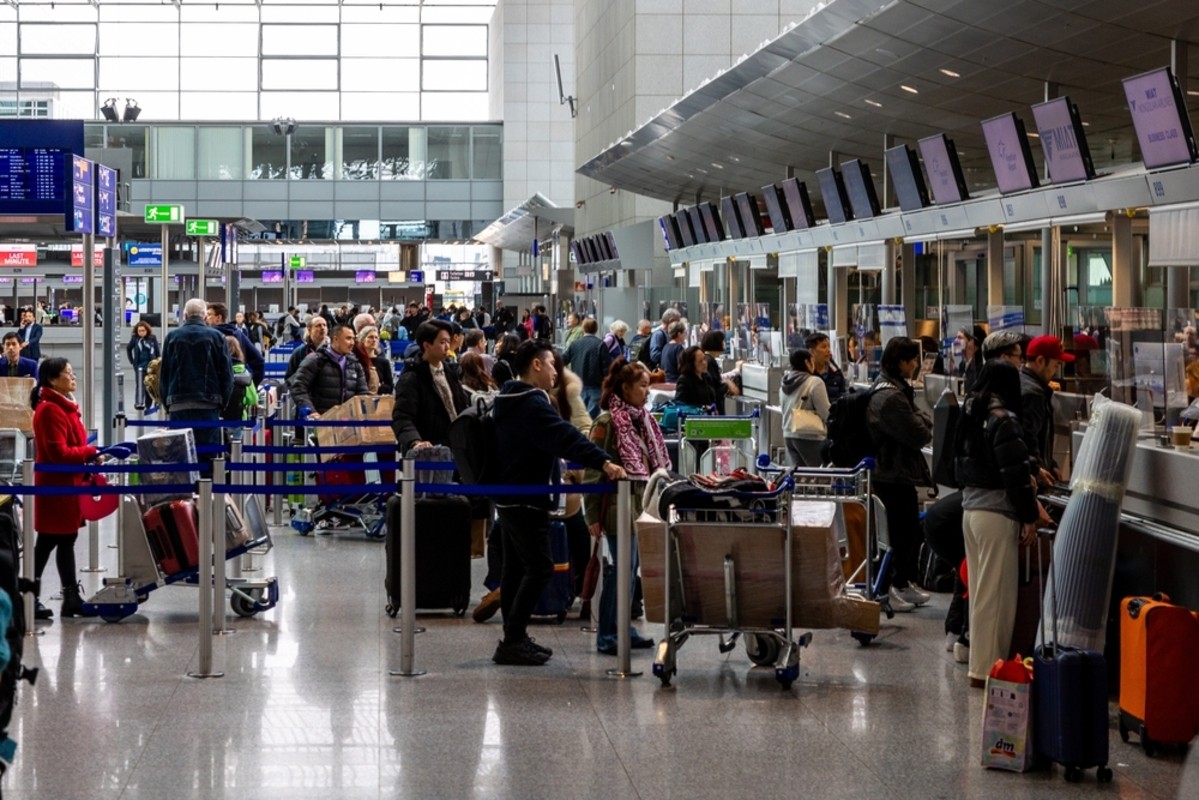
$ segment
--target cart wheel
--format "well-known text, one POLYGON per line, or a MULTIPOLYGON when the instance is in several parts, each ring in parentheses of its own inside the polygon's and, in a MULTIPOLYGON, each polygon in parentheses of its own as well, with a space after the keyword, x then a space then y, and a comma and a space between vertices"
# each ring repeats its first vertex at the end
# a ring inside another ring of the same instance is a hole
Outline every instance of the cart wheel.
POLYGON ((874 639, 876 635, 858 631, 852 631, 851 636, 858 641, 861 646, 868 646, 874 639))
POLYGON ((399 608, 388 603, 385 608, 385 612, 389 617, 394 619, 397 615, 399 608))
POLYGON ((773 637, 754 634, 746 634, 745 639, 747 654, 752 663, 758 666, 773 666, 778 660, 780 649, 779 641, 773 637))
POLYGON ((1141 744, 1146 756, 1149 757, 1153 757, 1159 752, 1158 743, 1156 742, 1147 735, 1144 728, 1141 729, 1141 744))
POLYGON ((1080 781, 1082 776, 1082 768, 1075 766, 1068 766, 1065 770, 1065 779, 1067 782, 1076 783, 1080 781))
POLYGON ((122 615, 110 614, 99 614, 100 618, 107 623, 115 623, 120 622, 124 618, 122 615))
POLYGON ((787 691, 790 690, 793 684, 793 680, 789 679, 779 679, 779 683, 783 691, 787 691))
POLYGON ((1118 724, 1118 729, 1120 737, 1122 742, 1127 743, 1129 742, 1129 731, 1122 719, 1118 724))
POLYGON ((262 597, 262 589, 250 589, 248 592, 251 597, 247 598, 236 592, 232 593, 230 599, 230 605, 233 612, 239 616, 245 618, 250 618, 256 615, 259 611, 258 604, 262 597))
POLYGON ((886 617, 889 620, 894 618, 895 612, 892 608, 888 597, 888 599, 879 600, 880 606, 886 617))
POLYGON ((670 687, 673 675, 677 674, 677 670, 673 668, 666 668, 664 665, 655 663, 652 670, 654 675, 658 677, 662 687, 670 687))
POLYGON ((1108 766, 1100 766, 1097 771, 1097 778, 1099 782, 1106 783, 1110 783, 1113 778, 1113 772, 1108 766))

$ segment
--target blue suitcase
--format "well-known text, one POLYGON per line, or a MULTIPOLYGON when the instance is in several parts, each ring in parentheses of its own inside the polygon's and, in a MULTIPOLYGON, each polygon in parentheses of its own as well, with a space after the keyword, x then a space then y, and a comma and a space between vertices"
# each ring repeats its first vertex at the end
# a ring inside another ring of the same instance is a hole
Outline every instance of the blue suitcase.
POLYGON ((533 610, 533 616, 554 617, 559 624, 565 621, 569 609, 575 599, 570 557, 570 551, 567 530, 564 522, 555 520, 550 522, 550 533, 551 553, 554 563, 554 575, 538 600, 533 610))
MULTIPOLYGON (((1045 639, 1044 626, 1045 608, 1042 596, 1041 645, 1035 648, 1033 682, 1034 745, 1038 755, 1065 767, 1066 781, 1078 782, 1084 769, 1097 767, 1097 780, 1110 783, 1113 773, 1108 766, 1109 748, 1108 693, 1106 662, 1102 653, 1077 647, 1060 646, 1045 639)), ((1055 642, 1057 638, 1056 591, 1053 591, 1053 621, 1055 642)))

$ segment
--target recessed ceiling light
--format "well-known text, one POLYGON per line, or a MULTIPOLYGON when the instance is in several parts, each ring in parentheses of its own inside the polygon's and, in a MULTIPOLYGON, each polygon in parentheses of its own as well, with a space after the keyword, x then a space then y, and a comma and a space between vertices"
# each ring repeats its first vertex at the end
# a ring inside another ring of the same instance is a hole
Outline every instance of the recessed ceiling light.
POLYGON ((666 157, 668 161, 672 161, 676 159, 675 158, 673 155, 669 155, 669 153, 666 157))
POLYGON ((723 165, 720 164, 715 162, 710 163, 714 168, 719 169, 724 169, 723 165))
POLYGON ((1193 90, 1188 90, 1186 95, 1193 96, 1199 96, 1199 91, 1193 90))
POLYGON ((845 119, 852 119, 851 115, 841 111, 834 111, 834 114, 845 119))
POLYGON ((739 163, 740 159, 736 156, 729 156, 729 160, 735 163, 739 163))
POLYGON ((879 108, 883 107, 882 104, 874 100, 867 99, 863 102, 873 107, 879 108))
POLYGON ((955 78, 959 78, 962 76, 960 74, 952 70, 945 68, 940 68, 939 72, 948 77, 955 78))
POLYGON ((919 90, 913 87, 906 85, 901 84, 900 88, 905 91, 914 94, 918 94, 919 90))
POLYGON ((1082 124, 1085 127, 1089 127, 1090 125, 1090 123, 1086 121, 1083 121, 1082 124))
POLYGON ((1031 131, 1026 134, 1031 138, 1040 138, 1039 133, 1034 131, 1031 131))

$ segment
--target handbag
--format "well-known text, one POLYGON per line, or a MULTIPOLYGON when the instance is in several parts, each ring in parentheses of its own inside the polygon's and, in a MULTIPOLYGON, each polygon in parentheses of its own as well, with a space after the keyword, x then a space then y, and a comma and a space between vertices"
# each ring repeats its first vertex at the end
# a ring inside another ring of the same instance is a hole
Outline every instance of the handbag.
POLYGON ((594 598, 601 572, 600 551, 602 539, 595 539, 590 558, 585 569, 579 595, 580 600, 588 601, 594 598))
MULTIPOLYGON (((789 432, 802 435, 802 438, 823 438, 826 434, 825 423, 813 409, 802 408, 803 404, 807 402, 809 396, 806 392, 800 399, 800 407, 792 409, 789 432)), ((809 382, 818 378, 810 377, 809 382)))
MULTIPOLYGON (((97 495, 85 494, 78 496, 78 502, 81 514, 86 521, 100 521, 115 511, 119 504, 120 496, 114 493, 99 494, 97 495)), ((103 474, 93 473, 87 473, 80 478, 80 485, 86 487, 108 487, 109 483, 103 474)))

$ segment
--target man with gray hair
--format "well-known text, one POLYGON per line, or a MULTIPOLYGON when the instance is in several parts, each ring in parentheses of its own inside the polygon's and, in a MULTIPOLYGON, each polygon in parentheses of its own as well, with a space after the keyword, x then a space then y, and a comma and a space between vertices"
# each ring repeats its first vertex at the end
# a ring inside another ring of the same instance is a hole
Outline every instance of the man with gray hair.
POLYGON ((353 318, 352 325, 355 335, 361 334, 362 329, 366 327, 378 327, 375 318, 371 313, 365 312, 358 314, 353 318))
POLYGON ((659 369, 661 365, 662 350, 670 340, 669 333, 670 326, 681 319, 681 314, 676 308, 669 308, 662 314, 660 327, 654 330, 649 343, 650 348, 649 357, 653 369, 659 369))
MULTIPOLYGON (((162 349, 159 377, 160 397, 170 420, 197 422, 218 421, 232 393, 233 381, 232 363, 224 335, 206 324, 207 305, 203 300, 194 298, 184 305, 184 322, 166 336, 162 349)), ((212 427, 194 428, 194 436, 197 446, 211 444, 219 445, 222 441, 221 429, 212 427)))

